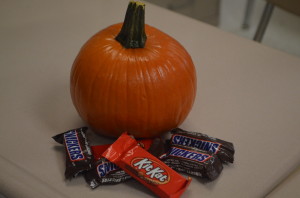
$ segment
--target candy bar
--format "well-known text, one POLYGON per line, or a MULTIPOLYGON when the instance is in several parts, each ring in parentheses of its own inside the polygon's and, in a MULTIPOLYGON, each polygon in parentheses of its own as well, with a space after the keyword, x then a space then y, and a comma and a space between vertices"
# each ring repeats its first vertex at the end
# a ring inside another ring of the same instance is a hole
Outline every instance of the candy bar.
POLYGON ((191 181, 190 177, 187 179, 179 174, 141 147, 135 139, 127 134, 128 133, 123 133, 114 144, 113 144, 104 152, 103 156, 120 167, 130 175, 152 191, 158 196, 164 198, 175 197, 173 198, 179 197, 186 189, 191 181))
POLYGON ((209 152, 201 150, 194 148, 190 148, 182 146, 172 146, 169 150, 165 155, 161 156, 162 160, 169 166, 175 170, 193 175, 202 178, 206 178, 210 180, 216 179, 220 174, 223 168, 223 166, 221 162, 217 156, 209 152))
POLYGON ((207 136, 207 135, 201 133, 195 132, 191 132, 183 130, 179 128, 178 128, 171 130, 172 136, 170 142, 171 146, 184 146, 190 148, 196 148, 198 149, 207 151, 215 154, 219 157, 222 162, 228 162, 233 163, 234 159, 234 154, 235 152, 233 144, 229 142, 219 139, 207 136))
MULTIPOLYGON (((143 148, 147 150, 152 150, 152 152, 157 152, 158 149, 156 149, 162 145, 159 144, 162 144, 161 140, 158 138, 154 139, 145 139, 137 140, 139 145, 143 148)), ((103 145, 97 145, 91 146, 92 153, 95 161, 97 161, 103 157, 103 153, 112 145, 110 144, 107 144, 103 145)))
POLYGON ((83 128, 74 129, 57 135, 53 137, 52 138, 57 142, 64 145, 65 146, 66 154, 66 164, 65 177, 66 179, 70 179, 73 177, 75 177, 80 173, 87 170, 91 169, 93 164, 93 158, 89 144, 89 143, 86 137, 85 133, 87 129, 86 127, 81 127, 83 128))
POLYGON ((84 173, 84 177, 86 181, 92 189, 104 184, 115 184, 126 181, 127 180, 131 178, 131 176, 129 175, 123 170, 113 163, 103 157, 99 159, 98 159, 96 163, 96 167, 84 173))
MULTIPOLYGON (((110 146, 112 145, 109 144, 105 144, 107 145, 103 145, 91 146, 91 147, 95 162, 95 167, 90 170, 85 172, 84 175, 86 181, 92 189, 96 188, 100 185, 109 184, 117 184, 128 180, 133 177, 129 175, 123 170, 113 163, 109 161, 102 156, 103 152, 110 146)), ((154 140, 152 139, 145 139, 139 141, 139 145, 145 149, 147 150, 150 148, 155 147, 155 145, 151 146, 154 140)))

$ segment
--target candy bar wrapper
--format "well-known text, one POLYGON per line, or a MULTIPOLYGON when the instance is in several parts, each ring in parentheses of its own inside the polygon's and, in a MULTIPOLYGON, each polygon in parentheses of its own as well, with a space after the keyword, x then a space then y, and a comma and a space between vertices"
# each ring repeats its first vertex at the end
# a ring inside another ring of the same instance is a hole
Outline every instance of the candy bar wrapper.
POLYGON ((86 135, 87 127, 83 127, 81 128, 73 129, 57 135, 52 137, 55 141, 65 146, 66 154, 66 164, 65 177, 66 179, 70 179, 77 176, 80 172, 86 171, 92 168, 93 162, 93 155, 92 155, 88 140, 87 141, 86 135))
POLYGON ((115 164, 109 161, 103 157, 102 157, 97 160, 97 161, 94 168, 84 173, 84 177, 86 181, 92 189, 96 188, 100 185, 111 184, 117 184, 128 180, 133 178, 115 164))
MULTIPOLYGON (((137 140, 140 146, 145 149, 148 150, 153 150, 153 152, 157 152, 159 146, 160 147, 162 146, 159 144, 163 144, 162 140, 161 140, 158 138, 154 139, 145 139, 137 140)), ((95 161, 99 160, 99 159, 103 158, 103 153, 112 145, 110 144, 106 144, 104 145, 99 145, 91 146, 92 153, 95 161)))
POLYGON ((229 142, 219 139, 207 136, 207 135, 197 132, 191 132, 178 128, 171 130, 172 136, 170 142, 171 146, 183 146, 191 148, 194 148, 210 152, 217 155, 220 159, 221 161, 226 163, 228 162, 233 163, 235 150, 233 144, 229 142))
POLYGON ((169 150, 165 155, 161 156, 162 161, 175 170, 199 177, 208 179, 212 181, 218 177, 223 170, 223 166, 221 162, 217 156, 209 152, 201 150, 194 148, 192 149, 187 147, 181 146, 172 146, 169 150))
POLYGON ((154 156, 141 147, 135 139, 127 134, 128 133, 123 133, 114 144, 113 144, 104 152, 103 156, 120 167, 126 172, 145 186, 154 192, 158 196, 164 198, 174 198, 179 197, 186 189, 192 180, 189 178, 187 179, 182 176, 169 167, 154 156))
MULTIPOLYGON (((111 146, 110 144, 105 144, 107 145, 103 145, 91 146, 92 152, 94 157, 95 163, 94 167, 90 170, 85 172, 84 175, 86 181, 92 189, 96 188, 100 185, 111 184, 116 184, 127 181, 128 180, 133 178, 115 164, 109 161, 102 156, 104 152, 107 148, 111 146)), ((151 148, 155 150, 157 144, 153 145, 154 139, 144 139, 138 141, 138 144, 142 147, 147 150, 151 148)), ((158 140, 154 141, 157 142, 158 140)))

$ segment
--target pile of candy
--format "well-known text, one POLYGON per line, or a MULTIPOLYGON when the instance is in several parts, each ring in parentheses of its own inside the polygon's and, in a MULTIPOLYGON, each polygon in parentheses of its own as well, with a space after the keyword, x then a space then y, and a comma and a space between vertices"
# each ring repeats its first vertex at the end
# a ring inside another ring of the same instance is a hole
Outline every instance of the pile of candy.
POLYGON ((90 146, 86 136, 87 127, 82 128, 74 129, 54 136, 53 139, 59 143, 64 145, 66 150, 66 165, 65 178, 70 179, 80 174, 84 175, 86 181, 92 189, 104 184, 116 184, 132 178, 136 179, 160 197, 180 197, 192 180, 190 177, 186 178, 180 175, 177 171, 210 180, 216 179, 220 174, 223 169, 222 163, 233 163, 234 159, 234 147, 232 143, 205 135, 197 132, 190 132, 177 128, 171 131, 172 137, 164 143, 161 139, 149 139, 137 140, 125 132, 111 145, 106 145, 90 146))

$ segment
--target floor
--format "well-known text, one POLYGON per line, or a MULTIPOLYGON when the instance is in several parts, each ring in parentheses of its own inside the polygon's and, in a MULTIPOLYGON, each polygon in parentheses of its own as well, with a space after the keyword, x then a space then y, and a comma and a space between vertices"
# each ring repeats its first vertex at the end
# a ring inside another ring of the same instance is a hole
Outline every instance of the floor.
MULTIPOLYGON (((181 13, 213 25, 217 26, 221 29, 235 34, 242 37, 252 40, 264 9, 265 5, 265 0, 253 0, 254 2, 252 12, 250 19, 249 28, 245 29, 242 28, 243 21, 247 0, 163 0, 165 1, 157 0, 149 0, 149 2, 154 3, 181 13)), ((261 44, 269 46, 293 55, 300 56, 300 17, 297 16, 275 7, 270 21, 261 44)))

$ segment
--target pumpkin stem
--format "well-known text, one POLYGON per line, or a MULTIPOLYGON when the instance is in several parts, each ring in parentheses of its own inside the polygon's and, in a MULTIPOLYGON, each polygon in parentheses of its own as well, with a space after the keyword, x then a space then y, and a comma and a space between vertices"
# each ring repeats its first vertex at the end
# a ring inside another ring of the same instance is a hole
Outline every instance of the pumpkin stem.
POLYGON ((115 39, 125 48, 143 48, 145 45, 147 37, 146 38, 145 29, 145 4, 140 2, 132 1, 130 1, 127 9, 124 22, 120 32, 115 39))

